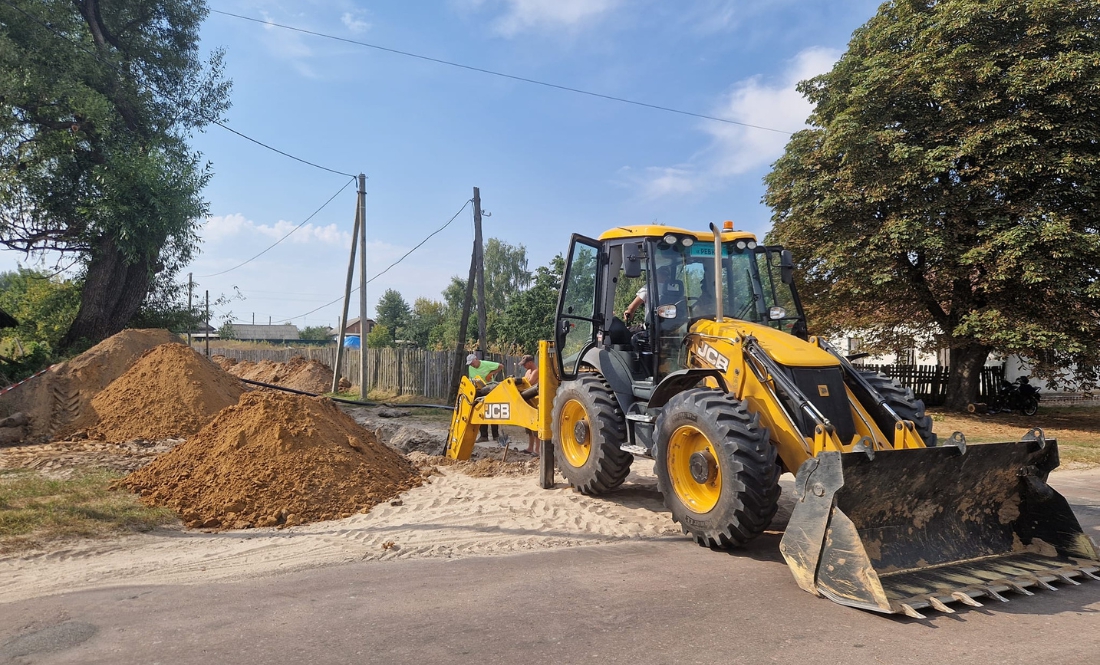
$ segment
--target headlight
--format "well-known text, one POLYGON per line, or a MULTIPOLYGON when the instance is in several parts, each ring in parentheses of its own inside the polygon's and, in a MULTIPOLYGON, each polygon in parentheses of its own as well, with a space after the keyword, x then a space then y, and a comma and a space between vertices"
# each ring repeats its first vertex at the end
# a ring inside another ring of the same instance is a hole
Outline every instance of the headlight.
POLYGON ((681 240, 681 242, 684 247, 691 247, 694 243, 694 239, 690 237, 686 237, 681 240))
POLYGON ((669 234, 663 237, 664 242, 670 245, 672 245, 676 243, 678 239, 676 236, 669 234))
POLYGON ((754 249, 757 247, 757 243, 754 241, 749 241, 746 246, 750 249, 754 249))
POLYGON ((738 250, 742 250, 746 249, 747 245, 745 241, 741 240, 738 240, 735 245, 738 250))

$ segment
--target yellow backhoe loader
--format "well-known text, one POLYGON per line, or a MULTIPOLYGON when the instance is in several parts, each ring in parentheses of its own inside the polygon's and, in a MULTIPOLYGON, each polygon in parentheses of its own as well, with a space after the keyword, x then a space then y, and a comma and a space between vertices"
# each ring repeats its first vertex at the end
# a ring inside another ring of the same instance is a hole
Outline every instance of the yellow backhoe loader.
POLYGON ((764 245, 728 224, 702 233, 664 226, 619 227, 595 239, 573 235, 558 301, 554 340, 540 343, 538 386, 511 379, 481 388, 463 378, 446 453, 456 459, 469 458, 480 423, 512 424, 536 430, 543 442, 541 484, 553 486, 554 465, 575 489, 590 496, 612 491, 624 482, 635 455, 653 457, 660 491, 673 519, 700 545, 723 548, 740 546, 765 531, 776 512, 782 471, 795 472, 795 509, 779 546, 798 584, 807 591, 856 608, 919 617, 924 607, 951 613, 950 602, 978 605, 977 597, 1005 601, 1004 592, 1031 594, 1030 588, 1100 577, 1100 556, 1063 497, 1046 484, 1048 473, 1058 465, 1057 444, 1035 429, 1016 442, 967 446, 961 433, 939 442, 922 404, 912 392, 882 374, 861 370, 823 339, 808 336, 801 303, 793 284, 790 252, 764 245), (637 296, 644 300, 643 324, 629 329, 616 306, 637 296))

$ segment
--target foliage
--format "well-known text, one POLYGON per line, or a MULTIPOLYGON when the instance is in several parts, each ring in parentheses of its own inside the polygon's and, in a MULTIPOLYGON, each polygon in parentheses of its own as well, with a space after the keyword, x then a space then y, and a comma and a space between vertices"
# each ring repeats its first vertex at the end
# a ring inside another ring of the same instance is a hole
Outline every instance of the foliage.
POLYGON ((948 405, 958 409, 977 395, 976 372, 991 351, 1014 353, 1053 366, 1076 364, 1078 373, 1094 378, 1100 349, 1100 244, 1095 216, 1100 157, 1096 120, 1100 103, 1100 0, 943 0, 936 2, 889 2, 853 36, 846 53, 830 72, 799 85, 813 104, 812 128, 796 133, 767 178, 766 203, 774 209, 772 239, 793 249, 800 268, 800 289, 816 334, 858 329, 871 341, 909 334, 928 346, 950 347, 953 371, 948 384, 948 405))
POLYGON ((415 300, 406 329, 405 338, 411 340, 420 348, 439 348, 444 338, 444 327, 446 315, 446 306, 441 302, 421 297, 415 300))
POLYGON ((15 337, 24 343, 33 342, 44 343, 49 348, 55 348, 76 315, 80 297, 80 286, 77 282, 60 278, 45 272, 20 267, 17 271, 0 273, 0 308, 20 322, 18 327, 2 331, 6 336, 15 337))
POLYGON ((227 320, 218 328, 217 333, 220 340, 229 340, 238 339, 232 321, 227 320))
POLYGON ((51 251, 76 257, 84 272, 81 308, 61 344, 69 347, 82 338, 92 342, 124 326, 140 307, 158 275, 172 276, 197 251, 196 227, 208 210, 200 194, 210 175, 209 167, 186 144, 189 134, 221 116, 228 107, 229 83, 222 79, 222 54, 217 50, 206 64, 199 59, 198 32, 207 11, 203 0, 120 0, 106 4, 92 0, 14 0, 0 5, 0 246, 27 252, 51 251))
POLYGON ((534 355, 538 349, 538 341, 552 338, 555 312, 558 294, 564 269, 564 258, 559 253, 550 263, 548 267, 539 266, 536 270, 532 287, 515 295, 507 309, 499 327, 499 340, 534 355))
POLYGON ((499 335, 498 327, 505 311, 514 297, 529 287, 532 276, 528 269, 526 250, 523 245, 512 245, 495 238, 488 238, 484 248, 484 271, 487 329, 489 340, 495 342, 499 335))
POLYGON ((383 328, 390 334, 388 347, 396 340, 398 334, 404 334, 404 329, 409 319, 410 308, 399 291, 392 289, 387 289, 383 294, 376 305, 377 325, 375 329, 371 331, 370 336, 373 336, 378 328, 383 328))
POLYGON ((394 346, 394 337, 391 331, 385 326, 381 324, 375 324, 368 334, 366 340, 368 348, 382 348, 394 346))
MULTIPOLYGON (((187 284, 177 283, 168 273, 160 273, 154 277, 152 286, 139 311, 129 323, 130 328, 163 328, 179 333, 183 333, 199 324, 203 317, 202 309, 197 302, 193 302, 189 310, 187 302, 187 284)), ((229 298, 222 296, 211 305, 219 305, 229 302, 229 298)))
POLYGON ((304 340, 319 341, 325 341, 331 339, 328 328, 324 326, 305 326, 300 332, 299 337, 304 340))

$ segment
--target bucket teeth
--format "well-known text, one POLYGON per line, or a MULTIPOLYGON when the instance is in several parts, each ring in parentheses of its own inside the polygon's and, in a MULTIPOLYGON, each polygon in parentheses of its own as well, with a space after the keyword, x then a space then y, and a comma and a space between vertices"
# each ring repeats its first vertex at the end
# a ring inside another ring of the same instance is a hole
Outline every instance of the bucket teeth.
POLYGON ((1040 586, 1050 591, 1058 591, 1057 587, 1056 587, 1045 581, 1037 577, 1036 580, 1040 586))
POLYGON ((973 607, 983 607, 983 604, 979 602, 966 593, 961 591, 952 593, 952 598, 966 605, 973 607))
POLYGON ((993 587, 987 587, 983 589, 986 595, 1000 602, 1005 603, 1009 602, 1008 599, 998 593, 993 587))
POLYGON ((1069 584, 1080 587, 1081 583, 1072 578, 1069 574, 1065 573, 1059 573, 1058 576, 1060 579, 1069 584))
POLYGON ((955 610, 951 608, 934 596, 929 596, 928 601, 931 607, 939 611, 944 613, 951 614, 955 613, 955 610))
POLYGON ((1009 586, 1016 592, 1026 596, 1033 596, 1034 593, 1023 586, 1017 583, 1009 582, 1009 586))
POLYGON ((1082 569, 1081 572, 1088 577, 1094 580, 1100 581, 1100 576, 1098 576, 1092 572, 1091 571, 1082 569))
POLYGON ((923 614, 918 611, 908 604, 901 604, 901 608, 904 614, 909 617, 916 619, 926 619, 927 617, 923 614))

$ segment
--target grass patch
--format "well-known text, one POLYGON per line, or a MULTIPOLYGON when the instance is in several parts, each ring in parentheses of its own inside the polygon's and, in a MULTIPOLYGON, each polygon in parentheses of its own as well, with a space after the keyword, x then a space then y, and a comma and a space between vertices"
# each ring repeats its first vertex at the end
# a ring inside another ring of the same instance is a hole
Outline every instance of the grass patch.
POLYGON ((1043 429, 1047 437, 1058 439, 1060 463, 1064 466, 1072 464, 1093 466, 1100 465, 1100 408, 1093 406, 1078 407, 1060 406, 1051 407, 1041 406, 1038 413, 1030 417, 1015 413, 983 414, 956 413, 945 411, 930 412, 934 422, 934 429, 942 438, 957 430, 963 432, 970 443, 984 443, 1008 441, 1018 441, 1030 428, 1039 427, 1043 429))
POLYGON ((79 470, 68 479, 52 479, 35 471, 23 470, 0 470, 0 555, 42 548, 53 541, 116 536, 129 533, 147 531, 157 526, 177 521, 174 512, 165 508, 144 506, 135 494, 108 490, 110 483, 123 476, 109 470, 79 470))

